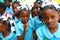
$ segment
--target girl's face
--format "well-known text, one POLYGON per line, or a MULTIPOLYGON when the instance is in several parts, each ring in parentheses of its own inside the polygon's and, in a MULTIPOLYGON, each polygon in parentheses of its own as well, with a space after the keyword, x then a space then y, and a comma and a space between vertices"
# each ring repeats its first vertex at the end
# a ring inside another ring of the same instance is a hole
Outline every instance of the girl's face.
POLYGON ((10 7, 10 2, 6 1, 5 3, 7 7, 10 7))
POLYGON ((32 11, 32 17, 38 16, 39 14, 39 9, 38 8, 34 8, 32 11))
POLYGON ((43 12, 44 14, 44 18, 43 18, 45 23, 48 25, 48 28, 55 28, 53 27, 57 26, 58 21, 59 19, 59 15, 57 11, 52 9, 48 9, 43 12))
POLYGON ((5 31, 6 27, 3 23, 4 22, 0 21, 0 32, 1 32, 5 31))
POLYGON ((12 4, 13 9, 14 13, 17 13, 18 11, 17 7, 20 5, 16 4, 12 4))
POLYGON ((24 23, 28 22, 29 16, 30 18, 30 13, 27 11, 23 11, 25 10, 21 11, 21 17, 19 18, 21 18, 23 23, 24 23))

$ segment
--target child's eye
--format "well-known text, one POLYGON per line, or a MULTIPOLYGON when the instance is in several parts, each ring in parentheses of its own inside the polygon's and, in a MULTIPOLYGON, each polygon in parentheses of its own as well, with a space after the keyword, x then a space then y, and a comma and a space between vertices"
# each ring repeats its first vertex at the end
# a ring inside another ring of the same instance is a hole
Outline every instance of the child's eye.
POLYGON ((53 19, 56 17, 54 16, 50 17, 53 19))
POLYGON ((24 16, 20 17, 23 18, 24 18, 24 16))
POLYGON ((50 19, 48 17, 44 17, 45 21, 46 20, 50 19))
POLYGON ((45 20, 48 20, 48 18, 45 18, 45 20))

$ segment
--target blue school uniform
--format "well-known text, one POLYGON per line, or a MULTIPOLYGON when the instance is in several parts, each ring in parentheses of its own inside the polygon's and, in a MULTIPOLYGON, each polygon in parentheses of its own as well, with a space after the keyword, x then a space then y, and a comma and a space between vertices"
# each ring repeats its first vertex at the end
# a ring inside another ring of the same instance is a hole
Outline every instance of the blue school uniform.
POLYGON ((14 17, 15 24, 15 28, 16 34, 17 35, 19 36, 21 32, 19 32, 19 29, 21 21, 16 17, 14 17), (17 33, 17 31, 18 31, 18 32, 17 33))
POLYGON ((16 22, 17 24, 20 20, 16 17, 14 17, 15 24, 16 22))
POLYGON ((33 21, 34 19, 34 24, 35 30, 44 25, 44 22, 40 20, 38 16, 34 17, 33 21))
POLYGON ((46 25, 44 25, 44 26, 39 28, 39 29, 36 30, 36 32, 38 36, 38 40, 46 40, 44 39, 49 40, 60 40, 60 23, 58 23, 58 28, 56 32, 52 33, 50 32, 46 25))
POLYGON ((7 6, 6 11, 10 12, 8 13, 12 15, 13 14, 14 14, 12 7, 11 5, 9 9, 7 6))
POLYGON ((30 18, 32 18, 32 15, 30 11, 30 18))
MULTIPOLYGON (((24 38, 24 40, 33 40, 33 28, 31 24, 32 23, 29 18, 28 24, 29 24, 26 31, 24 38)), ((21 21, 16 24, 15 23, 16 33, 17 36, 21 36, 24 30, 24 25, 21 21)))
POLYGON ((10 32, 10 33, 7 37, 3 37, 2 34, 1 32, 0 34, 0 40, 17 40, 16 34, 12 32, 10 32))

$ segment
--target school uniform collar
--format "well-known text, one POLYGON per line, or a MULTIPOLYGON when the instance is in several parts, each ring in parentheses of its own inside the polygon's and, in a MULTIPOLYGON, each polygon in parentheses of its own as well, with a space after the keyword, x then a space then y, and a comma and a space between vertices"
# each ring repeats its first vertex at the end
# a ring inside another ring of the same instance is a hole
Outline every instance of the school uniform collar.
MULTIPOLYGON (((30 23, 31 18, 29 18, 28 22, 28 26, 26 31, 28 31, 31 26, 30 23)), ((21 18, 19 23, 22 24, 20 26, 22 27, 20 28, 23 32, 24 28, 23 30, 24 26, 24 23, 23 25, 21 18)))
POLYGON ((56 38, 60 38, 59 34, 60 36, 60 23, 58 23, 58 30, 54 33, 53 34, 51 33, 50 32, 46 25, 43 27, 43 33, 47 38, 51 38, 55 36, 56 38))
POLYGON ((18 23, 20 21, 16 16, 14 19, 15 23, 18 23))
MULTIPOLYGON (((16 24, 20 27, 17 27, 22 31, 24 31, 24 24, 23 24, 21 19, 17 20, 18 23, 16 24)), ((30 20, 30 19, 29 18, 29 20, 30 20)), ((29 21, 28 20, 28 22, 29 22, 29 21)), ((29 25, 28 24, 28 26, 29 26, 29 25)), ((28 28, 27 27, 27 29, 28 29, 28 28)))
POLYGON ((7 39, 9 38, 9 39, 13 37, 14 37, 15 34, 13 32, 9 32, 11 33, 6 37, 4 38, 2 35, 2 38, 7 39))
POLYGON ((6 10, 9 9, 13 8, 12 7, 12 6, 8 7, 7 6, 6 10))
POLYGON ((34 21, 39 24, 43 22, 42 21, 41 22, 38 16, 36 16, 35 18, 34 16, 34 21))
POLYGON ((60 23, 58 23, 58 28, 56 32, 54 33, 55 37, 60 38, 59 34, 60 36, 60 23))

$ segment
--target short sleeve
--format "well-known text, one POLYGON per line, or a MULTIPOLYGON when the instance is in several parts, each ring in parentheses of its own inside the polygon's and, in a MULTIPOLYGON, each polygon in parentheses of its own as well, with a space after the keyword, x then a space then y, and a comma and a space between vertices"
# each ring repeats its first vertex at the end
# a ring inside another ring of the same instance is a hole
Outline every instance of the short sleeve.
POLYGON ((22 34, 22 30, 18 27, 21 27, 17 24, 19 23, 15 23, 15 27, 16 33, 17 36, 21 36, 22 34))
POLYGON ((41 28, 38 28, 36 31, 37 37, 38 35, 38 40, 43 40, 43 36, 44 37, 42 33, 41 28))

